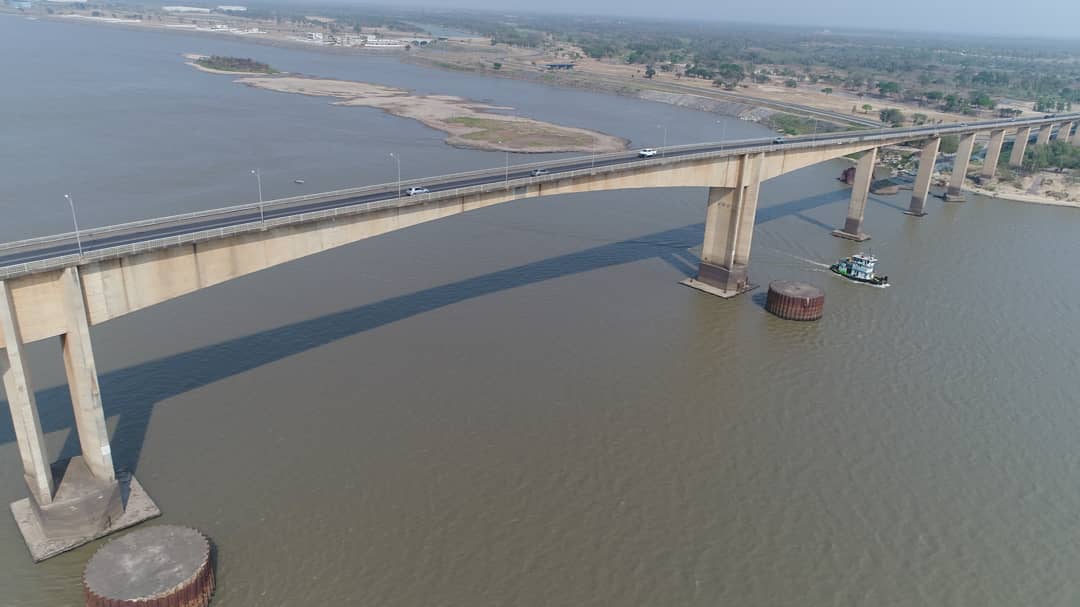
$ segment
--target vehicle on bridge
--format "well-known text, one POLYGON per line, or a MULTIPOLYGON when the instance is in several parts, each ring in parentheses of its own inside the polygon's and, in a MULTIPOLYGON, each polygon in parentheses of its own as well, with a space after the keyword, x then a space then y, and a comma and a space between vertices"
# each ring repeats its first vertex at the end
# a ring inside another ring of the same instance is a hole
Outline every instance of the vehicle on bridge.
POLYGON ((774 144, 783 144, 785 141, 784 137, 780 136, 776 137, 772 140, 773 145, 774 144))
POLYGON ((406 195, 411 196, 429 193, 429 189, 422 187, 411 187, 406 190, 406 195))
POLYGON ((531 176, 535 177, 549 174, 550 172, 548 169, 539 168, 531 170, 531 176))
POLYGON ((658 154, 658 150, 650 148, 646 148, 638 151, 638 156, 643 158, 652 157, 658 154))

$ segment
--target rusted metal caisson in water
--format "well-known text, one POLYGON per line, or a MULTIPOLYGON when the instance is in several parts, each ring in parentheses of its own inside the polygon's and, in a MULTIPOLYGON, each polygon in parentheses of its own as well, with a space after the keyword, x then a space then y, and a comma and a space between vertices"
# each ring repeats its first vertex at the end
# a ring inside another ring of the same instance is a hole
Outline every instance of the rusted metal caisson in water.
POLYGON ((824 299, 824 292, 819 288, 808 283, 787 281, 772 281, 769 286, 766 304, 766 310, 783 319, 808 321, 820 319, 823 315, 824 299))

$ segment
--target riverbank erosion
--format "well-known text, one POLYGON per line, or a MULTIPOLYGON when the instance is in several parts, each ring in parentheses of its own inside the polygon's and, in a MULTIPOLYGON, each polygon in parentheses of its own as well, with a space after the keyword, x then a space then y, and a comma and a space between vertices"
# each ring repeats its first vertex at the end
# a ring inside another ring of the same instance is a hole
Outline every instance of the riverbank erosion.
POLYGON ((625 150, 628 142, 621 138, 590 130, 564 126, 523 117, 498 114, 494 110, 508 110, 512 108, 489 105, 454 96, 440 95, 417 95, 403 89, 361 82, 294 76, 279 77, 245 77, 235 81, 248 86, 279 92, 337 98, 336 105, 374 107, 400 117, 410 118, 448 134, 446 143, 456 147, 526 153, 565 152, 611 152, 625 150))

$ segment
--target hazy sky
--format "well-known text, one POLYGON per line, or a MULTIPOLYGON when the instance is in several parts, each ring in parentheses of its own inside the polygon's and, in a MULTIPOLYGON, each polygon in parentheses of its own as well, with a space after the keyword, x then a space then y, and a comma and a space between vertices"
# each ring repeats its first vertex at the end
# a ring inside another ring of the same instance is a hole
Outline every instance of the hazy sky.
POLYGON ((512 13, 518 11, 581 13, 767 23, 829 27, 862 27, 942 32, 961 25, 968 33, 1003 34, 1015 36, 1044 36, 1080 38, 1080 0, 1041 0, 1037 2, 1008 0, 907 0, 892 2, 880 2, 848 0, 546 0, 396 0, 393 4, 401 5, 474 8, 512 13))

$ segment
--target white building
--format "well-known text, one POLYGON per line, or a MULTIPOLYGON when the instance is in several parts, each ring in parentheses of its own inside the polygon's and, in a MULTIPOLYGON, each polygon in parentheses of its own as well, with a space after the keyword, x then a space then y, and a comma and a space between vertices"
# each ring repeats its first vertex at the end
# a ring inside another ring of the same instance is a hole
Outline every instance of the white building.
POLYGON ((207 8, 184 6, 163 6, 162 10, 166 12, 175 13, 209 13, 212 11, 207 8))
POLYGON ((235 5, 221 5, 217 7, 217 10, 225 12, 247 12, 247 7, 243 6, 235 5))

